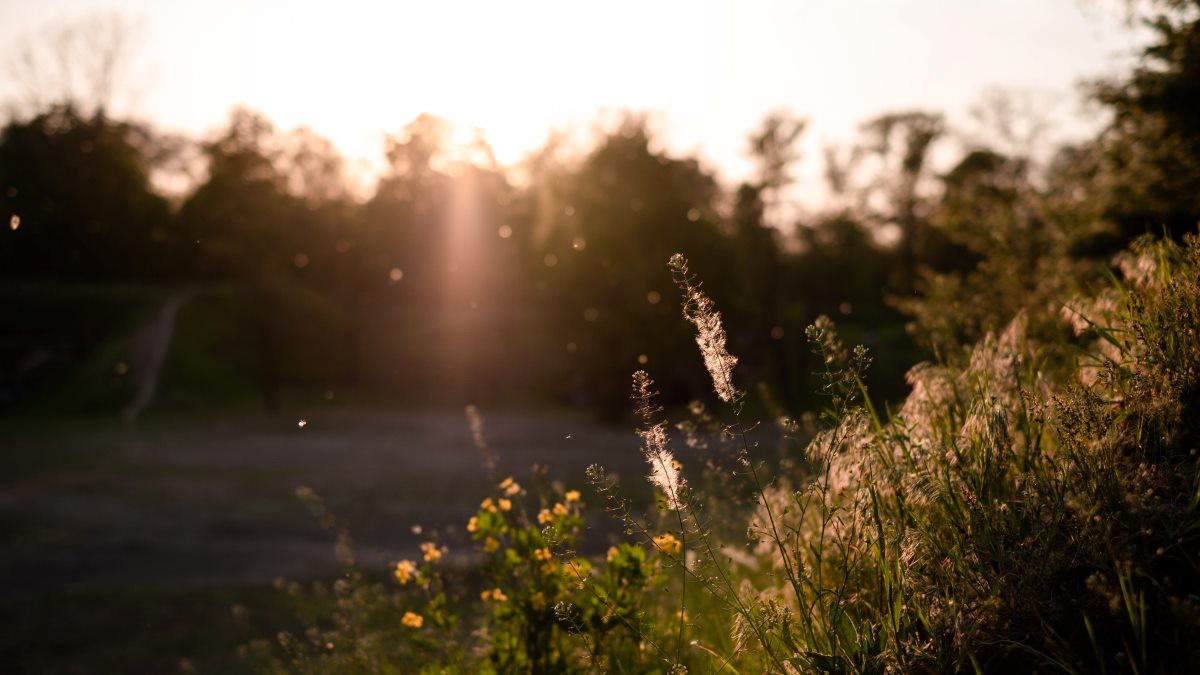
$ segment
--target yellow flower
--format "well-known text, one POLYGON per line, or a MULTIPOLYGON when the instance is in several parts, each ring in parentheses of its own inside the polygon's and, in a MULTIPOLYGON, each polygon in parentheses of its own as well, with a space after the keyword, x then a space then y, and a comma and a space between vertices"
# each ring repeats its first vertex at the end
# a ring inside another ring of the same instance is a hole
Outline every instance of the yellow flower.
POLYGON ((481 593, 481 599, 485 601, 506 602, 508 598, 499 587, 494 589, 486 590, 481 593))
POLYGON ((492 553, 496 551, 500 548, 500 543, 495 539, 491 537, 487 537, 484 543, 483 548, 486 553, 492 553))
POLYGON ((533 556, 534 560, 540 561, 544 561, 551 560, 553 556, 549 548, 540 548, 542 549, 537 549, 533 552, 533 556))
POLYGON ((572 503, 579 502, 581 498, 581 493, 577 490, 572 490, 566 492, 564 496, 567 503, 572 503))
POLYGON ((421 615, 409 611, 403 615, 401 622, 404 626, 414 629, 422 628, 424 620, 421 615))
POLYGON ((672 466, 677 470, 681 470, 683 468, 683 464, 680 462, 672 458, 671 462, 672 466))
POLYGON ((481 503, 480 508, 488 511, 494 513, 496 512, 496 508, 493 501, 490 497, 485 499, 481 503))
POLYGON ((514 479, 510 476, 504 479, 498 486, 501 489, 506 489, 514 484, 514 479))
POLYGON ((690 623, 690 618, 688 614, 684 611, 680 610, 675 612, 675 618, 678 619, 682 618, 684 623, 690 623))
POLYGON ((653 538, 656 547, 666 554, 677 555, 682 552, 682 543, 670 533, 665 533, 653 538))
POLYGON ((478 517, 472 516, 469 521, 466 527, 467 531, 472 533, 476 531, 478 526, 478 517))
POLYGON ((511 496, 516 495, 520 493, 522 489, 520 485, 514 482, 505 489, 505 494, 511 496))
POLYGON ((560 503, 556 503, 553 508, 554 515, 559 516, 564 516, 568 515, 569 511, 565 505, 560 503))
POLYGON ((404 560, 398 563, 394 573, 397 580, 401 585, 405 585, 411 581, 417 573, 416 565, 412 561, 404 560))
POLYGON ((530 606, 536 611, 540 611, 544 609, 546 605, 546 600, 544 594, 541 592, 537 592, 530 597, 530 606))
POLYGON ((614 546, 608 549, 606 557, 607 562, 612 563, 619 554, 618 548, 614 546))
POLYGON ((558 566, 556 562, 552 560, 550 560, 542 564, 541 571, 544 575, 549 576, 554 574, 558 571, 558 566))
POLYGON ((510 511, 512 507, 512 502, 508 499, 504 498, 500 498, 498 501, 499 509, 502 511, 510 511))
POLYGON ((442 557, 443 553, 433 542, 425 542, 420 545, 424 555, 424 560, 428 562, 434 562, 438 560, 442 557))

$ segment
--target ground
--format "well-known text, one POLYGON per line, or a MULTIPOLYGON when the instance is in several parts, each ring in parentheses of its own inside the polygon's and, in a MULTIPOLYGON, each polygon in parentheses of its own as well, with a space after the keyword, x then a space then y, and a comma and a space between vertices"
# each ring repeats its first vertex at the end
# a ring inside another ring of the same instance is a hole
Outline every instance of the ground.
MULTIPOLYGON (((332 578, 338 571, 331 534, 320 528, 294 494, 304 484, 326 497, 335 515, 350 528, 363 568, 384 570, 390 561, 414 555, 421 537, 437 529, 462 542, 463 527, 489 486, 463 410, 317 409, 270 416, 254 414, 149 419, 129 427, 112 420, 20 420, 0 425, 5 469, 0 476, 0 572, 8 582, 0 591, 0 621, 10 628, 0 640, 0 672, 172 672, 187 660, 223 670, 240 640, 274 635, 275 623, 288 620, 285 603, 270 586, 274 579, 305 580, 332 578), (251 607, 256 612, 250 621, 235 605, 251 607)), ((569 487, 584 488, 584 467, 596 462, 625 475, 641 474, 641 457, 631 429, 604 427, 573 411, 482 410, 484 433, 500 459, 497 473, 530 482, 532 464, 548 465, 551 478, 569 487)), ((451 547, 461 562, 469 546, 451 547)))

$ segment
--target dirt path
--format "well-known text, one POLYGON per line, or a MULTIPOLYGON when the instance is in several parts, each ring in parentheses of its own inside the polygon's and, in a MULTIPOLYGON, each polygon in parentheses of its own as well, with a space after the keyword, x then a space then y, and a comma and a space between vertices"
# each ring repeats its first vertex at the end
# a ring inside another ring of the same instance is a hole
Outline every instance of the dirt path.
MULTIPOLYGON (((24 459, 0 479, 0 574, 13 581, 0 593, 21 595, 112 586, 154 586, 258 584, 280 577, 295 579, 326 575, 336 567, 330 534, 318 528, 294 495, 296 486, 307 485, 326 497, 336 515, 351 527, 363 563, 380 565, 415 551, 419 539, 412 527, 459 532, 488 486, 462 410, 386 411, 315 410, 291 415, 230 417, 151 422, 136 429, 84 429, 5 441, 5 455, 24 459)), ((641 472, 636 439, 627 430, 599 427, 583 416, 564 412, 484 411, 485 433, 500 457, 499 472, 528 478, 531 464, 542 463, 571 487, 583 487, 585 466, 598 462, 619 472, 641 472)))

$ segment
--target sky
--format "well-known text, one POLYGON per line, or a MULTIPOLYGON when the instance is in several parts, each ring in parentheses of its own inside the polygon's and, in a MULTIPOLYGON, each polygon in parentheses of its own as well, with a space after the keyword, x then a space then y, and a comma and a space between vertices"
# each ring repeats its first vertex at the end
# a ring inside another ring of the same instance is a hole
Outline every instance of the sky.
MULTIPOLYGON (((114 9, 139 26, 138 50, 118 109, 172 131, 203 135, 219 127, 236 104, 260 111, 282 129, 303 125, 332 140, 358 166, 380 166, 384 133, 395 133, 422 111, 442 115, 464 131, 480 127, 502 163, 514 162, 543 143, 551 129, 574 129, 583 134, 601 117, 623 109, 648 112, 667 150, 696 155, 728 182, 748 177, 747 136, 769 111, 785 109, 808 119, 800 182, 818 182, 818 157, 825 144, 850 142, 862 121, 888 110, 919 108, 945 112, 952 122, 966 123, 971 105, 991 87, 1027 93, 1048 111, 1061 138, 1083 133, 1097 122, 1080 108, 1079 81, 1124 72, 1140 40, 1115 0, 745 0, 724 2, 656 0, 588 2, 363 1, 173 0, 0 0, 0 45, 10 45, 51 25, 114 9)), ((7 69, 0 78, 0 100, 17 91, 7 69)))

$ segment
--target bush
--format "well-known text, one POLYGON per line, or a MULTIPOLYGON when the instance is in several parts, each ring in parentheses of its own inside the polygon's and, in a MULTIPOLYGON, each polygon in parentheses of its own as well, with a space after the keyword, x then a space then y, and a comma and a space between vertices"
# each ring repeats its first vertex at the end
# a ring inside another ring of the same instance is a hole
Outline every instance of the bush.
POLYGON ((690 420, 669 428, 647 373, 634 374, 634 396, 657 509, 642 516, 599 465, 587 471, 594 493, 633 539, 594 559, 578 554, 586 508, 580 491, 526 490, 509 478, 499 483, 466 528, 477 551, 477 568, 452 580, 440 567, 443 545, 428 541, 422 561, 400 561, 391 591, 352 572, 335 590, 335 611, 306 640, 284 637, 287 657, 271 656, 276 670, 311 672, 498 672, 681 671, 876 673, 1036 672, 1167 673, 1200 671, 1200 525, 1195 422, 1200 373, 1200 240, 1190 236, 1183 245, 1143 238, 1117 260, 1122 276, 1100 293, 1065 303, 1063 315, 1076 331, 1076 342, 1052 345, 1026 335, 1024 315, 1017 315, 1003 332, 978 342, 962 365, 923 364, 910 371, 911 395, 894 413, 875 410, 866 394, 867 351, 844 348, 827 318, 816 321, 807 336, 825 366, 822 415, 776 420, 782 450, 776 459, 750 440, 753 426, 740 419, 744 393, 735 386, 721 318, 679 255, 669 263, 724 413, 718 415, 696 403, 690 420), (1047 368, 1044 356, 1067 347, 1078 354, 1074 368, 1047 368), (673 435, 704 459, 687 468, 675 461, 673 435), (473 583, 480 589, 477 601, 463 590, 473 583))

